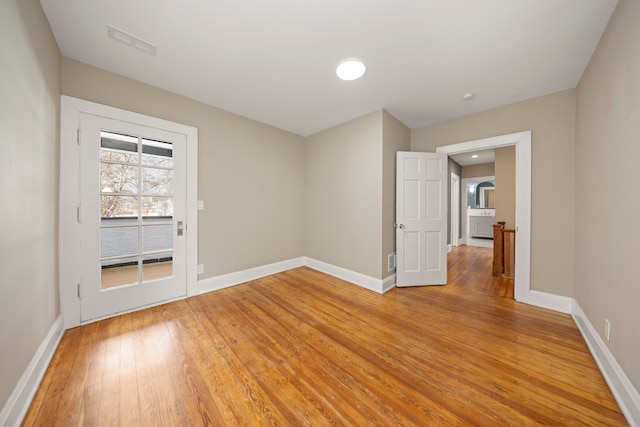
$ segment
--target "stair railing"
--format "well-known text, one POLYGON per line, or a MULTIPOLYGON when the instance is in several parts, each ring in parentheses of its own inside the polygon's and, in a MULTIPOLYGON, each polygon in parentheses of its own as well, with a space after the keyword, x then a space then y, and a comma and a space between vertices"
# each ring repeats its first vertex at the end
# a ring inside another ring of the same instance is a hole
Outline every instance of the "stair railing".
POLYGON ((513 278, 512 265, 515 265, 515 229, 506 229, 504 221, 498 221, 493 226, 493 235, 494 239, 493 250, 493 276, 500 277, 513 278))

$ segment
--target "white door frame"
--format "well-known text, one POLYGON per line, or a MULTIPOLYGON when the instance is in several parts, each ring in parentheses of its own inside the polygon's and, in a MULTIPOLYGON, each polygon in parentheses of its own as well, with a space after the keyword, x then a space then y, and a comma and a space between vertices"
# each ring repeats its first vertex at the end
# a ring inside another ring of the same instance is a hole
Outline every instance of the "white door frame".
POLYGON ((451 250, 455 247, 459 246, 460 232, 460 202, 461 200, 460 195, 461 193, 460 188, 461 182, 459 176, 453 172, 451 172, 450 183, 450 215, 451 231, 450 235, 451 243, 448 249, 451 250))
POLYGON ((198 135, 197 128, 99 104, 67 96, 61 96, 61 107, 59 210, 59 273, 60 307, 65 329, 81 325, 80 298, 80 269, 78 264, 80 247, 80 223, 81 219, 80 200, 80 152, 78 142, 78 134, 80 113, 87 113, 157 128, 185 135, 187 139, 187 172, 186 243, 187 297, 197 294, 197 252, 198 244, 197 197, 198 135))
POLYGON ((514 299, 523 302, 529 302, 531 293, 530 284, 531 229, 531 130, 516 133, 443 146, 436 148, 436 152, 449 155, 481 150, 512 146, 516 146, 516 255, 516 261, 514 279, 514 299))

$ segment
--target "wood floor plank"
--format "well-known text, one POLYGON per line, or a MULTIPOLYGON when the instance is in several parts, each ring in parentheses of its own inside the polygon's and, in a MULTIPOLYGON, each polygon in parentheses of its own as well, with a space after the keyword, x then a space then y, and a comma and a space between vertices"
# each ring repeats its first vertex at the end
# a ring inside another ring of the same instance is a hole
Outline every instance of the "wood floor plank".
POLYGON ((290 378, 299 378, 298 388, 306 386, 309 393, 313 394, 315 399, 321 400, 322 404, 317 407, 323 412, 323 417, 328 418, 332 405, 337 413, 336 418, 340 425, 361 425, 366 422, 377 424, 383 420, 379 415, 377 410, 367 403, 371 400, 357 396, 354 387, 350 387, 339 380, 342 375, 337 375, 325 366, 331 363, 322 353, 311 348, 292 331, 298 328, 297 322, 287 328, 286 321, 289 314, 280 306, 265 298, 258 298, 265 293, 248 292, 240 298, 234 296, 234 301, 246 313, 250 311, 256 320, 252 322, 255 328, 259 328, 273 340, 273 344, 270 348, 274 357, 282 361, 282 368, 290 378), (348 405, 335 405, 336 391, 340 392, 341 399, 348 405), (286 329, 286 334, 280 333, 286 329))
POLYGON ((178 356, 183 372, 187 380, 202 417, 203 425, 260 425, 261 417, 251 417, 256 413, 256 409, 249 401, 243 390, 238 385, 233 373, 226 364, 211 341, 204 328, 196 318, 188 305, 185 303, 176 305, 180 308, 171 319, 172 326, 170 330, 174 347, 178 356))
MULTIPOLYGON (((461 382, 454 388, 450 387, 451 379, 450 371, 446 373, 446 381, 437 381, 437 376, 443 367, 439 361, 442 355, 432 353, 420 360, 421 365, 430 360, 435 361, 434 370, 429 377, 425 379, 415 373, 413 367, 417 365, 407 359, 407 353, 415 353, 410 349, 418 347, 419 343, 404 339, 389 349, 386 343, 383 349, 373 346, 378 352, 371 352, 368 345, 357 348, 358 357, 364 358, 375 366, 386 366, 388 375, 395 377, 400 381, 406 381, 405 388, 413 389, 420 394, 419 400, 423 400, 421 405, 435 407, 440 412, 447 408, 458 413, 457 417, 464 413, 465 419, 456 419, 452 417, 444 421, 448 423, 456 423, 461 422, 466 424, 473 423, 478 414, 475 413, 484 408, 474 404, 464 412, 464 402, 469 402, 469 388, 463 394, 463 398, 459 398, 461 382), (435 396, 435 401, 424 401, 423 395, 435 396), (449 399, 442 398, 447 395, 449 399)), ((338 323, 330 324, 330 319, 325 318, 321 324, 323 328, 327 327, 333 330, 341 330, 345 336, 340 339, 353 348, 353 342, 364 342, 368 344, 365 334, 373 332, 371 326, 378 322, 363 319, 358 326, 358 318, 365 312, 357 308, 357 302, 352 302, 351 306, 358 316, 351 316, 348 327, 338 323), (354 335, 353 331, 360 331, 354 335)), ((374 335, 379 339, 389 343, 395 342, 392 338, 404 333, 412 336, 411 330, 406 330, 408 324, 404 321, 400 330, 388 329, 383 335, 377 328, 374 335)), ((428 415, 431 411, 427 407, 423 421, 431 421, 428 415)), ((339 339, 338 335, 332 333, 334 339, 339 339)), ((488 413, 481 415, 486 419, 488 413)), ((413 335, 419 340, 419 334, 413 335)), ((389 325, 385 321, 381 325, 389 325)), ((503 412, 508 408, 502 408, 503 412)), ((490 412, 493 408, 488 408, 490 412)))
POLYGON ((314 376, 308 372, 308 367, 297 363, 300 356, 294 352, 290 352, 286 339, 279 334, 277 328, 272 328, 260 307, 245 298, 235 298, 233 302, 239 313, 250 326, 254 333, 250 338, 251 343, 260 347, 261 351, 269 357, 274 362, 268 372, 268 378, 273 379, 275 372, 277 374, 280 391, 279 405, 294 414, 305 414, 304 419, 299 421, 313 424, 317 417, 328 421, 332 424, 344 425, 349 420, 346 416, 331 405, 323 393, 318 393, 318 389, 323 387, 318 383, 319 377, 314 376), (302 408, 298 402, 294 406, 290 403, 299 401, 309 403, 302 408))
POLYGON ((448 284, 468 290, 514 299, 514 281, 512 278, 492 277, 493 248, 466 246, 459 246, 453 248, 448 255, 448 284))
POLYGON ((94 337, 97 329, 95 325, 87 325, 89 328, 81 328, 81 337, 75 354, 68 369, 62 372, 62 377, 59 388, 50 391, 53 395, 58 397, 52 402, 47 402, 53 410, 44 407, 38 420, 41 425, 68 426, 77 425, 82 416, 83 399, 84 389, 94 342, 94 337))
MULTIPOLYGON (((189 300, 189 304, 198 320, 204 327, 210 340, 224 363, 232 373, 236 387, 236 393, 240 392, 246 396, 245 402, 247 413, 253 416, 255 422, 261 425, 277 425, 285 422, 282 414, 272 405, 268 396, 251 373, 242 356, 236 354, 235 349, 242 346, 246 338, 241 332, 242 325, 238 325, 234 323, 228 323, 222 314, 229 303, 226 297, 222 295, 205 295, 206 298, 189 300), (209 316, 211 304, 215 305, 215 313, 209 316)), ((258 360, 250 360, 249 364, 265 362, 258 360)))
POLYGON ((102 397, 102 393, 105 382, 105 367, 106 347, 108 344, 109 331, 116 322, 119 322, 119 318, 113 318, 96 323, 91 337, 92 351, 84 355, 81 361, 86 365, 86 374, 84 380, 84 386, 81 390, 81 399, 77 419, 69 420, 71 425, 99 425, 100 417, 100 409, 103 402, 108 405, 112 404, 109 396, 102 397))
POLYGON ((66 373, 70 373, 78 350, 83 331, 81 328, 75 328, 65 332, 64 339, 62 339, 42 380, 38 390, 32 401, 29 409, 23 421, 24 425, 44 425, 42 420, 46 419, 51 420, 51 416, 55 413, 57 400, 46 398, 54 394, 59 395, 64 388, 67 378, 66 373))
MULTIPOLYGON (((492 426, 557 425, 607 426, 627 425, 571 316, 526 305, 501 296, 495 283, 480 276, 475 283, 451 283, 445 286, 393 289, 383 296, 311 269, 302 267, 233 287, 80 327, 66 332, 26 416, 23 425, 217 426, 356 425, 488 425, 492 426)), ((471 274, 453 272, 453 277, 475 280, 471 274)), ((486 257, 471 264, 485 269, 486 257)), ((464 248, 455 256, 465 258, 464 248)))
POLYGON ((133 313, 128 313, 120 316, 120 350, 119 354, 120 360, 119 373, 120 377, 119 400, 119 412, 115 415, 119 416, 119 421, 118 425, 125 426, 138 426, 142 425, 137 377, 137 361, 135 355, 135 342, 134 335, 138 332, 134 329, 132 318, 137 314, 133 313))
POLYGON ((141 311, 141 315, 134 318, 134 326, 138 332, 135 336, 135 354, 137 370, 138 393, 143 425, 182 425, 182 419, 180 411, 181 404, 180 399, 176 394, 170 373, 166 369, 166 360, 172 357, 172 343, 159 308, 155 307, 141 311))

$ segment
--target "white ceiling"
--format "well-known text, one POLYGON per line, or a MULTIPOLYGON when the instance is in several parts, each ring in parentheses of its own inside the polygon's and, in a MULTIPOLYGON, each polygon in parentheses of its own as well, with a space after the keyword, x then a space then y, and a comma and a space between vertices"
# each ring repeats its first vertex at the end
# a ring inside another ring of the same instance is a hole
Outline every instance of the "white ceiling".
POLYGON ((63 55, 304 136, 383 108, 412 128, 575 87, 618 0, 178 0, 40 0, 63 55), (368 72, 359 81, 343 82, 334 75, 337 63, 350 56, 364 60, 368 72), (107 24, 119 28, 157 46, 155 57, 107 37, 107 24), (468 92, 476 93, 473 101, 465 102, 461 97, 468 92))

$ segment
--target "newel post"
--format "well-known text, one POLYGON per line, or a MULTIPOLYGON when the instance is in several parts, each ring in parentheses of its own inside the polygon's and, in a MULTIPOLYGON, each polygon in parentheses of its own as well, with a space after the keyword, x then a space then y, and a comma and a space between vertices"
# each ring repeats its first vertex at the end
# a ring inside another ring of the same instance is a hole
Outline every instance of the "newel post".
POLYGON ((493 270, 492 274, 496 277, 500 277, 503 272, 503 232, 505 225, 505 221, 497 221, 493 226, 493 270))

